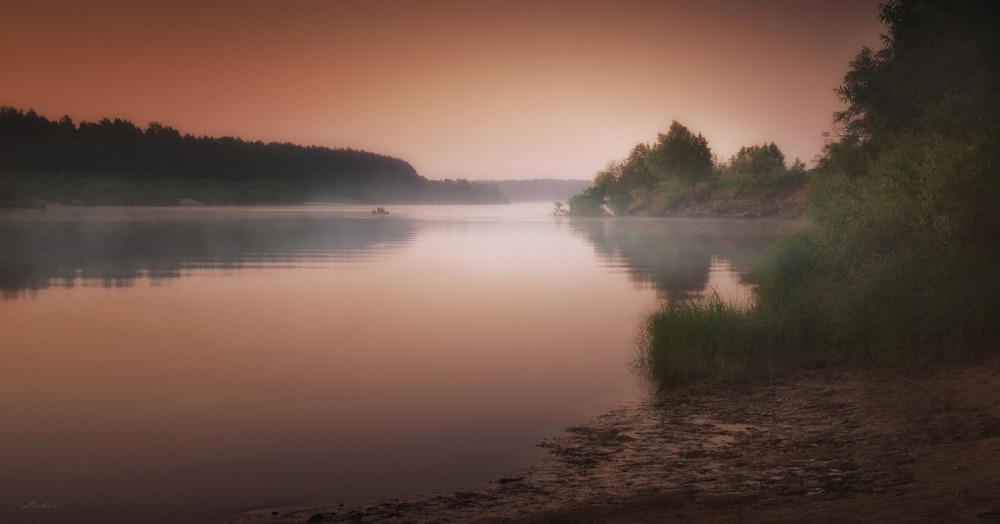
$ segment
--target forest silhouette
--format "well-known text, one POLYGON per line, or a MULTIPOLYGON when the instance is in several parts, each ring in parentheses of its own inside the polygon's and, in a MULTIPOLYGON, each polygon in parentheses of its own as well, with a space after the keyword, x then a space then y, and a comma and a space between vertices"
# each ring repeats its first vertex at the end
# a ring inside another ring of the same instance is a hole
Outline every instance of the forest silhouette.
POLYGON ((431 181, 419 175, 410 164, 401 159, 364 151, 245 140, 232 137, 196 137, 153 121, 144 129, 129 121, 117 118, 77 124, 67 115, 55 122, 32 111, 0 107, 0 202, 15 203, 30 200, 72 200, 88 204, 151 204, 174 203, 185 197, 212 203, 295 203, 307 200, 373 202, 427 202, 500 203, 505 199, 495 186, 460 180, 431 181))

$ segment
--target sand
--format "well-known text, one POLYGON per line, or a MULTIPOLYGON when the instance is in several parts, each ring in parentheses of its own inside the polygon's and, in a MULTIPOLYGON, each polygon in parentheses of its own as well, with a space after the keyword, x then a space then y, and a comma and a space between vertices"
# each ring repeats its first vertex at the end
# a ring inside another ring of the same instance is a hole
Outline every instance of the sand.
POLYGON ((700 384, 673 391, 653 401, 622 407, 540 443, 548 452, 537 465, 516 475, 464 490, 365 503, 303 508, 263 508, 232 517, 235 523, 357 522, 851 522, 1000 522, 1000 358, 973 363, 951 364, 915 371, 891 371, 839 367, 801 371, 744 384, 700 384))

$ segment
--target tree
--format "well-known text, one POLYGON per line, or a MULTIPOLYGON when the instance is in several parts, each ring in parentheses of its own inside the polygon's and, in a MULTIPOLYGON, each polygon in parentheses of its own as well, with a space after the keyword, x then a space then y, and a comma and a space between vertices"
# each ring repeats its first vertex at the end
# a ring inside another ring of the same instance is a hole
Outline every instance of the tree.
POLYGON ((995 6, 992 2, 979 0, 896 0, 883 5, 879 17, 889 28, 883 37, 884 47, 877 51, 865 47, 850 64, 851 68, 836 93, 849 107, 835 114, 835 121, 842 125, 845 136, 880 151, 887 147, 894 136, 920 125, 921 115, 927 108, 947 97, 973 95, 977 93, 993 95, 1000 91, 1000 72, 996 67, 1000 54, 996 25, 995 6))
POLYGON ((572 197, 568 200, 569 214, 576 216, 599 216, 605 214, 604 205, 606 186, 595 185, 572 197))
POLYGON ((795 311, 819 346, 894 349, 901 355, 921 348, 996 347, 1000 339, 1000 294, 1000 195, 1000 32, 995 30, 994 4, 967 0, 897 0, 882 6, 880 18, 889 26, 882 50, 861 49, 838 92, 848 108, 834 115, 844 134, 828 145, 820 165, 822 174, 810 192, 812 224, 777 251, 770 269, 757 275, 758 304, 783 312, 795 311))
POLYGON ((621 162, 618 182, 623 192, 630 192, 635 189, 647 186, 653 182, 654 178, 647 164, 646 159, 652 149, 647 143, 637 143, 630 151, 627 157, 621 162))
MULTIPOLYGON (((995 29, 992 3, 967 0, 900 0, 884 5, 879 18, 889 26, 882 50, 862 49, 837 92, 849 106, 835 117, 844 128, 846 136, 828 146, 821 167, 836 168, 877 178, 870 191, 891 189, 897 200, 904 199, 910 234, 943 247, 975 238, 987 244, 1000 241, 1000 172, 1000 122, 1000 34, 995 29)), ((885 203, 873 202, 864 217, 884 213, 885 203)))
POLYGON ((667 134, 659 134, 657 142, 644 157, 649 171, 654 177, 665 180, 678 180, 689 185, 708 178, 712 175, 713 165, 712 154, 706 139, 700 133, 696 135, 687 128, 676 121, 673 121, 667 134))
POLYGON ((775 144, 771 143, 759 146, 742 147, 729 161, 729 170, 737 174, 761 177, 781 172, 785 169, 785 156, 775 144))

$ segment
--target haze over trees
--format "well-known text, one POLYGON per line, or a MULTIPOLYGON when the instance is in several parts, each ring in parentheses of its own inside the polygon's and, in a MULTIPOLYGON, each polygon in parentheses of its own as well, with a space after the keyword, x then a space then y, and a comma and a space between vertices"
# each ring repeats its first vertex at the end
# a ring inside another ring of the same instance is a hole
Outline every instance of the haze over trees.
POLYGON ((687 208, 712 198, 725 200, 739 197, 741 193, 754 192, 760 200, 772 199, 776 193, 806 184, 805 166, 798 159, 790 168, 785 165, 785 156, 774 143, 744 147, 727 162, 716 162, 706 137, 674 121, 667 132, 658 134, 656 142, 636 144, 624 159, 611 162, 595 176, 593 185, 568 201, 571 215, 632 214, 662 215, 687 208))
POLYGON ((575 179, 566 180, 562 179, 527 179, 523 180, 489 180, 484 183, 495 184, 501 193, 511 202, 544 202, 563 201, 589 187, 591 183, 589 180, 575 179))
POLYGON ((881 50, 861 49, 837 92, 848 107, 835 115, 839 133, 826 147, 809 194, 809 227, 778 244, 749 279, 756 284, 756 307, 740 312, 721 304, 673 304, 651 317, 646 325, 648 362, 653 373, 666 383, 703 373, 718 373, 737 361, 752 366, 764 365, 775 357, 831 353, 858 359, 905 362, 921 358, 946 359, 1000 348, 1000 177, 1000 40, 992 3, 979 1, 899 0, 882 6, 879 18, 889 27, 881 50))
POLYGON ((781 171, 785 169, 785 156, 775 144, 772 142, 766 145, 743 147, 732 157, 726 169, 734 174, 745 175, 756 178, 763 178, 781 171))
POLYGON ((419 175, 409 163, 396 158, 363 151, 247 141, 232 137, 196 137, 152 121, 144 130, 128 120, 111 119, 75 124, 68 115, 54 122, 29 110, 28 112, 5 106, 0 109, 0 202, 31 198, 76 199, 89 203, 157 203, 174 202, 187 191, 209 200, 240 203, 267 202, 299 202, 306 199, 372 202, 408 201, 461 202, 500 202, 504 200, 495 187, 462 180, 431 181, 419 175))
POLYGON ((649 150, 645 157, 646 164, 653 176, 660 179, 675 180, 691 184, 707 179, 711 176, 713 167, 711 150, 708 145, 707 139, 700 133, 696 135, 684 126, 674 121, 666 134, 658 134, 657 141, 649 150))

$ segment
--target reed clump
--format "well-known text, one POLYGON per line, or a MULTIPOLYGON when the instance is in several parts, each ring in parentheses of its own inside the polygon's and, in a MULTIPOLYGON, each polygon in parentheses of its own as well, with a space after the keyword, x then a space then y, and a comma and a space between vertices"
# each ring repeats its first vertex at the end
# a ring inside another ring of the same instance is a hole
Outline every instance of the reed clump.
POLYGON ((756 324, 758 320, 752 311, 740 310, 715 298, 704 301, 688 300, 666 304, 662 309, 646 318, 640 331, 641 367, 659 382, 661 387, 669 387, 702 376, 727 377, 741 376, 768 364, 774 357, 774 347, 764 343, 765 329, 756 324))
POLYGON ((639 334, 640 366, 663 390, 697 379, 733 380, 768 374, 787 366, 818 365, 832 359, 873 366, 902 366, 967 359, 1000 349, 1000 254, 995 248, 947 252, 910 249, 893 257, 860 258, 849 270, 821 263, 813 231, 806 231, 780 241, 765 257, 760 266, 745 279, 754 285, 754 299, 750 308, 724 303, 716 295, 707 299, 670 302, 644 320, 639 334))

